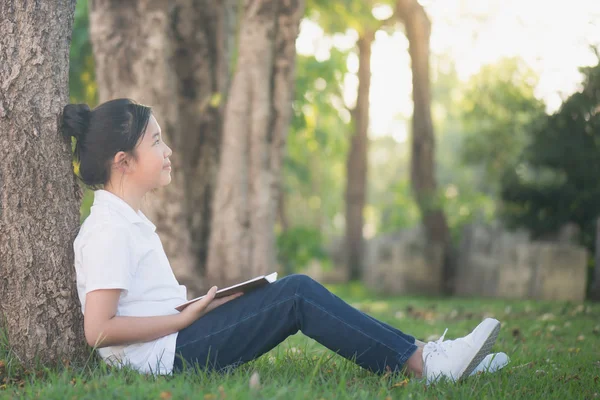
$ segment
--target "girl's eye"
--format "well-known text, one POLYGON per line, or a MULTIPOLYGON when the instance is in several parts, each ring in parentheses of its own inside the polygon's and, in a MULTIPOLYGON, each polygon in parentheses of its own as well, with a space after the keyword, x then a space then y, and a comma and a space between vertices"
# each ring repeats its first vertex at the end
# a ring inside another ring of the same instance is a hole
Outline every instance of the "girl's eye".
POLYGON ((160 141, 160 139, 157 139, 155 142, 155 144, 158 144, 160 141))

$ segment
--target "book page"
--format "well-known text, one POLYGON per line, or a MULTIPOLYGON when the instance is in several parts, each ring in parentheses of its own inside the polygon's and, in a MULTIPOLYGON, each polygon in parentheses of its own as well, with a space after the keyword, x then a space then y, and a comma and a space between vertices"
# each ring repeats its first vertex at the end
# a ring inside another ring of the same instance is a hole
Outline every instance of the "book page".
MULTIPOLYGON (((273 282, 277 279, 278 274, 276 272, 268 275, 264 275, 256 277, 244 282, 237 284, 221 289, 217 290, 214 298, 219 298, 224 297, 240 292, 247 292, 249 291, 273 282)), ((177 306, 176 308, 179 312, 189 305, 204 298, 206 295, 198 297, 177 306)))

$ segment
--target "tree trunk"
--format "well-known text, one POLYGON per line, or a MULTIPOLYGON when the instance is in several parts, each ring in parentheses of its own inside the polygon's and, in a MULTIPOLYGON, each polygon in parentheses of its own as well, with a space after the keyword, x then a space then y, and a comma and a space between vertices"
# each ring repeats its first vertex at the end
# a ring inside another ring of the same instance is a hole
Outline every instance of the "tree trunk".
POLYGON ((57 364, 66 359, 75 363, 84 361, 88 352, 84 340, 82 316, 76 291, 72 244, 79 226, 79 209, 82 192, 76 182, 72 167, 71 144, 64 141, 59 132, 59 116, 68 99, 69 50, 74 13, 75 1, 48 2, 27 2, 3 0, 0 5, 0 144, 0 312, 3 325, 0 329, 7 333, 10 350, 23 364, 32 366, 36 357, 45 365, 57 364))
POLYGON ((598 218, 596 222, 596 230, 595 253, 595 261, 594 270, 590 292, 590 299, 596 301, 600 301, 600 218, 598 218))
POLYGON ((346 211, 345 242, 345 253, 349 279, 360 279, 362 274, 363 251, 364 247, 363 232, 364 218, 363 214, 366 198, 367 157, 368 149, 369 102, 371 75, 370 61, 371 57, 371 45, 374 39, 374 32, 367 32, 358 39, 359 68, 358 73, 359 82, 356 106, 353 113, 355 132, 352 138, 347 164, 346 211))
POLYGON ((179 280, 188 287, 189 296, 197 296, 203 289, 202 278, 206 261, 211 218, 212 202, 219 159, 222 124, 222 112, 229 85, 229 62, 235 24, 236 0, 209 0, 145 1, 92 0, 90 10, 90 27, 96 63, 96 73, 101 101, 119 97, 129 97, 153 107, 155 115, 162 129, 165 140, 173 149, 171 184, 152 195, 145 209, 155 224, 172 267, 179 280))
POLYGON ((285 192, 282 186, 280 186, 279 190, 278 203, 278 207, 277 211, 279 224, 280 226, 281 232, 286 232, 289 228, 289 220, 287 214, 286 201, 286 197, 285 192))
POLYGON ((246 0, 240 28, 238 60, 238 67, 234 74, 225 113, 221 159, 216 188, 208 262, 208 280, 211 284, 224 285, 271 271, 276 269, 274 231, 283 152, 290 120, 293 95, 295 56, 295 43, 304 6, 303 0, 246 0))
POLYGON ((417 0, 398 0, 396 7, 397 15, 405 25, 409 46, 411 61, 414 109, 412 123, 411 183, 420 210, 429 241, 444 244, 444 281, 448 286, 444 289, 451 292, 453 271, 452 250, 448 226, 443 209, 437 198, 437 187, 435 173, 435 140, 431 112, 431 97, 429 63, 429 47, 431 28, 431 24, 425 11, 417 0))

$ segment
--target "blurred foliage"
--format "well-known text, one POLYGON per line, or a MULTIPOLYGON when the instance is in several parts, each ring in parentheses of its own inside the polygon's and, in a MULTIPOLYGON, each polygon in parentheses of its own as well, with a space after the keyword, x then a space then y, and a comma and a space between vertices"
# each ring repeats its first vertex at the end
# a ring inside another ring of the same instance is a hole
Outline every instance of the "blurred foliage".
MULTIPOLYGON (((89 9, 88 0, 78 0, 76 4, 73 29, 70 48, 69 73, 69 101, 72 103, 86 103, 92 108, 96 106, 98 102, 98 91, 95 76, 95 65, 89 31, 89 9)), ((80 182, 79 183, 84 191, 84 197, 80 209, 80 220, 82 223, 89 214, 91 205, 93 201, 93 192, 80 182)), ((73 160, 74 173, 79 176, 79 166, 77 162, 73 160)), ((74 150, 76 140, 72 138, 72 150, 74 150)))
POLYGON ((321 231, 312 227, 304 226, 296 226, 279 234, 277 238, 278 260, 283 269, 284 274, 290 274, 299 271, 314 261, 318 261, 321 266, 327 268, 331 265, 327 254, 323 246, 323 237, 321 231))
POLYGON ((70 58, 69 81, 70 99, 71 103, 87 103, 92 109, 98 103, 98 93, 95 77, 95 67, 89 31, 88 4, 88 0, 78 0, 75 9, 75 16, 70 51, 70 58))
POLYGON ((490 193, 496 194, 499 189, 500 178, 506 169, 512 165, 527 144, 529 127, 544 114, 545 104, 534 96, 534 90, 537 84, 537 77, 520 58, 507 58, 485 66, 467 82, 459 107, 465 135, 462 152, 465 163, 480 166, 482 170, 481 188, 490 193))
POLYGON ((522 153, 515 165, 503 175, 501 196, 504 202, 503 216, 514 226, 524 226, 531 230, 534 235, 539 236, 555 232, 568 222, 577 224, 582 230, 581 242, 590 250, 594 249, 595 226, 596 219, 600 216, 600 181, 597 176, 600 169, 600 55, 599 65, 579 69, 584 77, 582 90, 570 96, 555 113, 540 120, 531 132, 531 142, 522 153))
POLYGON ((350 29, 356 31, 359 35, 368 30, 375 30, 381 26, 381 22, 374 18, 372 11, 375 6, 387 6, 392 7, 395 1, 391 0, 382 0, 376 1, 366 0, 339 0, 335 1, 325 0, 307 0, 306 16, 315 22, 319 24, 324 31, 331 34, 336 33, 343 33, 350 29))
MULTIPOLYGON (((314 258, 326 262, 325 245, 335 237, 343 235, 344 221, 344 192, 346 184, 346 160, 353 131, 351 113, 344 101, 342 90, 344 81, 349 73, 347 68, 348 56, 357 49, 343 50, 330 45, 326 61, 312 56, 297 55, 295 97, 293 104, 293 118, 289 133, 283 172, 284 194, 288 219, 292 228, 278 233, 278 257, 283 264, 295 270, 301 269, 314 258), (306 240, 309 235, 311 239, 305 246, 300 246, 301 240, 306 240), (319 237, 319 245, 311 240, 319 237)), ((343 33, 353 29, 359 36, 366 30, 374 30, 382 24, 372 14, 373 2, 358 0, 346 0, 333 2, 320 0, 308 0, 305 17, 318 24, 327 36, 343 33)), ((367 206, 366 221, 375 219, 374 209, 367 206)))
MULTIPOLYGON (((288 138, 283 170, 283 188, 288 220, 293 228, 286 232, 279 232, 278 245, 278 257, 285 263, 302 269, 310 258, 319 258, 323 250, 311 245, 306 248, 315 250, 310 257, 295 253, 295 247, 285 243, 298 243, 301 238, 305 238, 306 229, 311 228, 320 238, 331 237, 340 232, 343 225, 334 223, 343 217, 343 194, 345 179, 345 160, 348 149, 348 139, 350 131, 350 113, 344 105, 341 90, 344 76, 347 72, 346 64, 347 54, 332 47, 329 59, 321 62, 316 60, 314 56, 297 55, 295 98, 293 102, 293 115, 288 138)), ((326 244, 321 240, 321 247, 326 244)))

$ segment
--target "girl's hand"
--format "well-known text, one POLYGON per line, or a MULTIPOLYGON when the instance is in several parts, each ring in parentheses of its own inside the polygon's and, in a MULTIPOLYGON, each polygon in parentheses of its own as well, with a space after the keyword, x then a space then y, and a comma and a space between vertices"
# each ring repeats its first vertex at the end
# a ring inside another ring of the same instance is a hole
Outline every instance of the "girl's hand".
POLYGON ((217 286, 213 286, 202 299, 191 304, 181 311, 180 315, 184 318, 186 328, 188 326, 199 318, 223 304, 224 304, 244 294, 241 292, 228 296, 217 299, 214 298, 217 290, 217 286))

